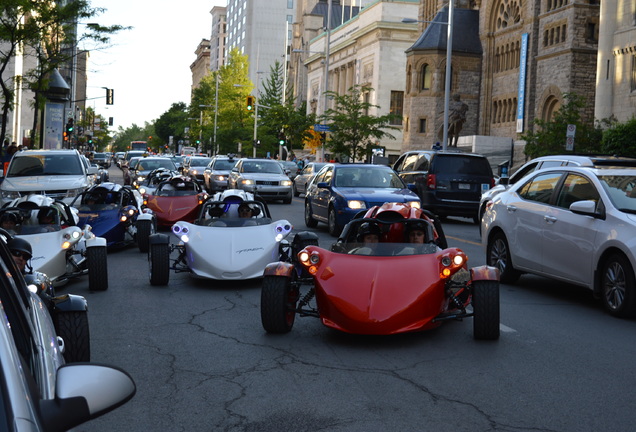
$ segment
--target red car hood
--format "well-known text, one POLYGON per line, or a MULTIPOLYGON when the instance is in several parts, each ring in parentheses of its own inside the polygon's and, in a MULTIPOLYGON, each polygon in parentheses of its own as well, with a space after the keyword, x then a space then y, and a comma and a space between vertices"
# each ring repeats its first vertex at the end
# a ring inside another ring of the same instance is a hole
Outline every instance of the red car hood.
POLYGON ((188 196, 165 197, 161 196, 149 196, 147 203, 148 208, 152 209, 156 216, 158 225, 163 226, 170 226, 179 221, 193 222, 198 216, 200 209, 197 195, 192 195, 188 196))
POLYGON ((432 320, 446 310, 448 302, 445 292, 445 280, 440 277, 440 261, 443 251, 427 255, 383 257, 352 255, 337 253, 314 247, 310 247, 306 249, 319 251, 321 259, 315 278, 317 305, 323 324, 346 332, 362 334, 390 334, 428 329, 440 325, 432 320))

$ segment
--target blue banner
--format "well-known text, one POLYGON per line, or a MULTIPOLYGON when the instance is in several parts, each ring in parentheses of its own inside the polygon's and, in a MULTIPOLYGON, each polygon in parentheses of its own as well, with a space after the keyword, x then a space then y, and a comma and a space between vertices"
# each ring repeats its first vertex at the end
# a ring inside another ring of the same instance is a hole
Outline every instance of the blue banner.
POLYGON ((527 64, 528 42, 529 34, 527 33, 522 34, 520 58, 519 70, 518 91, 517 119, 516 132, 519 133, 523 132, 524 126, 524 118, 525 96, 526 72, 527 64))

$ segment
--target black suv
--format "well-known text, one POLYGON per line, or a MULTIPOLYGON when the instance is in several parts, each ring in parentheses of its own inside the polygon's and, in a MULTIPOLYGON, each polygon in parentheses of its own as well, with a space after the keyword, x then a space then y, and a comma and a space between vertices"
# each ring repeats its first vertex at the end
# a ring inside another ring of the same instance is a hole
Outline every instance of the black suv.
POLYGON ((446 151, 413 150, 402 154, 392 167, 407 184, 415 184, 417 193, 421 200, 422 207, 436 214, 441 218, 448 216, 459 216, 472 218, 478 224, 477 213, 482 193, 491 188, 494 184, 493 174, 489 161, 485 156, 477 154, 446 151))

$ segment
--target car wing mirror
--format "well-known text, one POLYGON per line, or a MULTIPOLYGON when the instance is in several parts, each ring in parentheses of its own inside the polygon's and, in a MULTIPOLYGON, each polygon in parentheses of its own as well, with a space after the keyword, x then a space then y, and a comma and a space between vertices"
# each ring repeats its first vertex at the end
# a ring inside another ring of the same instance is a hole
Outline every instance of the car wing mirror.
POLYGON ((326 182, 318 182, 316 186, 318 188, 329 188, 329 184, 326 182))
POLYGON ((576 201, 570 205, 569 210, 576 214, 584 215, 594 217, 594 218, 605 219, 605 214, 601 211, 597 211, 597 202, 590 200, 586 200, 582 201, 576 201))

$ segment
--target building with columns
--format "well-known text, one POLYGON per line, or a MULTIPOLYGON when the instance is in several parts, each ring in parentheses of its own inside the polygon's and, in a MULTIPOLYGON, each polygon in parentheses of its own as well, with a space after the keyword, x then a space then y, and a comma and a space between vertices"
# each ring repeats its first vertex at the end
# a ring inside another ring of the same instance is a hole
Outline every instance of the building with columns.
POLYGON ((324 97, 325 83, 328 90, 344 94, 354 85, 369 86, 372 90, 363 96, 370 104, 380 106, 371 110, 369 114, 376 115, 396 114, 401 117, 393 124, 400 129, 388 131, 395 139, 384 138, 376 143, 376 147, 384 147, 386 156, 397 158, 401 152, 403 119, 402 114, 405 83, 405 71, 406 63, 405 50, 412 45, 419 35, 417 25, 401 23, 402 18, 417 16, 418 0, 398 0, 396 1, 376 1, 363 9, 351 19, 331 31, 329 35, 322 33, 307 43, 308 56, 304 62, 307 72, 306 100, 308 101, 308 110, 321 115, 325 110, 325 104, 330 102, 324 97), (327 51, 327 39, 329 39, 329 78, 325 81, 325 55, 327 51))
POLYGON ((595 118, 601 119, 613 116, 620 122, 624 122, 636 116, 636 3, 632 0, 608 0, 601 2, 600 9, 601 22, 600 21, 596 83, 595 118))

